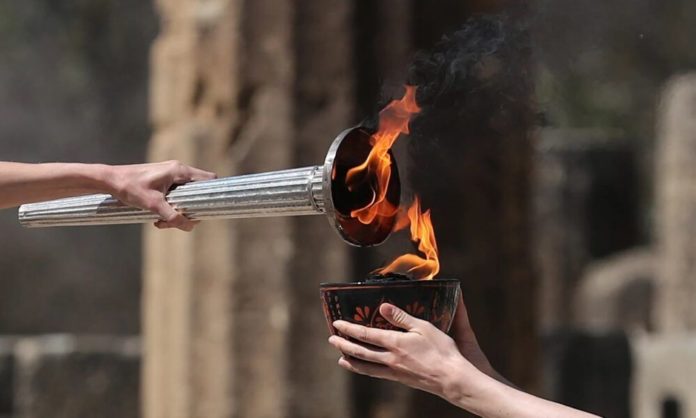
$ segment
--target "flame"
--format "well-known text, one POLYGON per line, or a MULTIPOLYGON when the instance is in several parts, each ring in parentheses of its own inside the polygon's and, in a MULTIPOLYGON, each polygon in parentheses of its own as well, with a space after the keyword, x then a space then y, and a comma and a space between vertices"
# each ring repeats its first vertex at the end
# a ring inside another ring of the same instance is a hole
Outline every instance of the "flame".
POLYGON ((407 218, 404 216, 397 221, 397 227, 405 227, 410 221, 410 226, 411 240, 417 244, 417 249, 426 257, 424 258, 415 254, 405 254, 398 257, 387 266, 377 270, 377 273, 385 274, 391 272, 408 273, 412 275, 417 279, 428 280, 432 279, 440 270, 437 247, 434 230, 431 219, 430 210, 422 212, 419 198, 416 196, 413 203, 407 211, 407 218))
POLYGON ((371 150, 365 162, 347 171, 346 182, 349 190, 353 191, 369 181, 372 192, 372 199, 366 206, 351 211, 351 217, 356 218, 363 224, 371 224, 378 216, 391 217, 398 214, 394 231, 410 226, 411 239, 425 258, 417 254, 406 254, 398 257, 388 265, 375 272, 383 274, 392 272, 407 273, 418 279, 430 280, 440 271, 438 251, 429 209, 422 213, 419 197, 415 197, 414 201, 407 211, 401 210, 386 199, 391 173, 392 160, 389 151, 401 134, 408 134, 410 118, 421 110, 415 101, 416 86, 406 86, 405 94, 401 99, 392 101, 379 114, 379 129, 370 138, 371 150))
POLYGON ((372 199, 366 206, 351 211, 351 217, 356 218, 363 224, 370 224, 379 216, 391 217, 397 213, 398 208, 387 200, 387 190, 391 175, 391 166, 392 162, 389 151, 400 135, 409 133, 409 121, 414 114, 420 111, 415 98, 416 86, 406 86, 406 92, 401 99, 392 101, 380 112, 379 128, 377 132, 370 137, 372 148, 365 162, 349 170, 346 177, 346 182, 350 191, 354 190, 367 180, 371 182, 370 186, 372 190, 372 199))

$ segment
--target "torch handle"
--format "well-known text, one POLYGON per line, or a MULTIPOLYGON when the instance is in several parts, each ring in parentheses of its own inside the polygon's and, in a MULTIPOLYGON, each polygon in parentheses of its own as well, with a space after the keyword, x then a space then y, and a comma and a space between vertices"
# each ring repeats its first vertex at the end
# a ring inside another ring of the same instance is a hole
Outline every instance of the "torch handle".
MULTIPOLYGON (((177 187, 166 195, 167 201, 192 220, 280 216, 310 215, 324 213, 324 195, 322 179, 323 173, 322 166, 309 167, 256 174, 244 175, 189 183, 177 187)), ((23 205, 19 209, 19 222, 26 227, 72 226, 147 223, 157 220, 158 216, 150 212, 125 205, 108 194, 97 194, 23 205)))

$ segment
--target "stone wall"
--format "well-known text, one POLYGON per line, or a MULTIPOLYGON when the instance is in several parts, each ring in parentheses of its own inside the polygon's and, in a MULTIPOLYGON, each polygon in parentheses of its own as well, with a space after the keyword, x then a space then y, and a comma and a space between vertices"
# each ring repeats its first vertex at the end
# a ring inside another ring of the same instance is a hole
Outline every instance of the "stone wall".
POLYGON ((77 337, 65 334, 32 337, 0 337, 0 415, 4 418, 41 418, 50 416, 55 418, 122 417, 137 417, 139 412, 140 342, 137 337, 77 337))

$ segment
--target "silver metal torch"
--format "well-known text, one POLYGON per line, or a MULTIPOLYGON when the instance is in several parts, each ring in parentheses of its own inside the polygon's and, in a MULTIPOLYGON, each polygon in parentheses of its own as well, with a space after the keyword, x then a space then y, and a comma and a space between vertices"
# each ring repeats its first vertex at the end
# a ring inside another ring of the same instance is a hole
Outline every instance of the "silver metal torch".
MULTIPOLYGON (((167 194, 167 201, 191 219, 197 220, 325 214, 343 239, 352 245, 367 246, 380 244, 390 235, 395 221, 394 217, 378 217, 371 224, 364 224, 349 215, 351 211, 369 204, 373 195, 369 183, 377 179, 367 179, 365 186, 356 190, 348 190, 345 181, 347 171, 365 161, 371 149, 370 138, 371 132, 362 127, 354 127, 341 132, 330 147, 323 165, 256 174, 250 174, 184 184, 176 187, 167 194)), ((125 205, 108 194, 97 194, 23 205, 19 209, 19 222, 27 227, 77 226, 146 223, 156 221, 158 216, 150 212, 125 205)), ((392 156, 392 173, 388 187, 387 198, 398 207, 400 196, 400 185, 396 163, 392 156)))

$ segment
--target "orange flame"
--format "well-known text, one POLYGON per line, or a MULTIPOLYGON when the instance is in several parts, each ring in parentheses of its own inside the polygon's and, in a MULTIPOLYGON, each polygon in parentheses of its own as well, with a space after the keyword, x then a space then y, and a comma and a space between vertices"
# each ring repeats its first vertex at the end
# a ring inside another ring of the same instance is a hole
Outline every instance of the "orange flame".
MULTIPOLYGON (((419 198, 416 196, 414 201, 407 213, 410 226, 411 240, 417 244, 419 251, 425 255, 425 258, 415 254, 406 254, 397 258, 385 267, 377 270, 377 273, 385 274, 391 272, 408 273, 414 276, 418 279, 429 280, 433 278, 440 270, 436 240, 429 210, 422 212, 419 198)), ((403 216, 397 223, 397 228, 404 227, 409 224, 403 216)))
POLYGON ((371 224, 378 216, 391 217, 398 214, 394 231, 402 229, 410 225, 411 239, 425 258, 417 254, 406 254, 397 258, 384 268, 378 269, 377 273, 385 274, 392 272, 407 273, 418 279, 432 279, 439 271, 438 251, 429 209, 421 213, 420 199, 416 196, 414 202, 407 211, 401 211, 386 198, 391 174, 392 159, 389 151, 401 134, 408 134, 410 118, 421 110, 415 101, 416 86, 406 86, 406 91, 402 99, 391 101, 380 113, 379 130, 369 138, 372 148, 366 160, 358 166, 354 167, 347 172, 346 181, 349 190, 353 191, 368 181, 372 192, 372 199, 366 206, 351 211, 351 217, 356 218, 363 224, 371 224))
POLYGON ((377 132, 371 136, 371 142, 372 148, 366 160, 360 165, 352 168, 347 172, 346 180, 349 190, 353 190, 368 179, 372 182, 371 186, 373 197, 368 205, 351 211, 351 217, 356 218, 363 224, 371 224, 377 216, 393 216, 399 209, 387 200, 387 190, 391 174, 391 158, 389 151, 400 135, 409 133, 409 121, 414 114, 420 111, 415 98, 416 86, 406 86, 406 92, 401 99, 390 102, 380 113, 379 128, 377 132))

